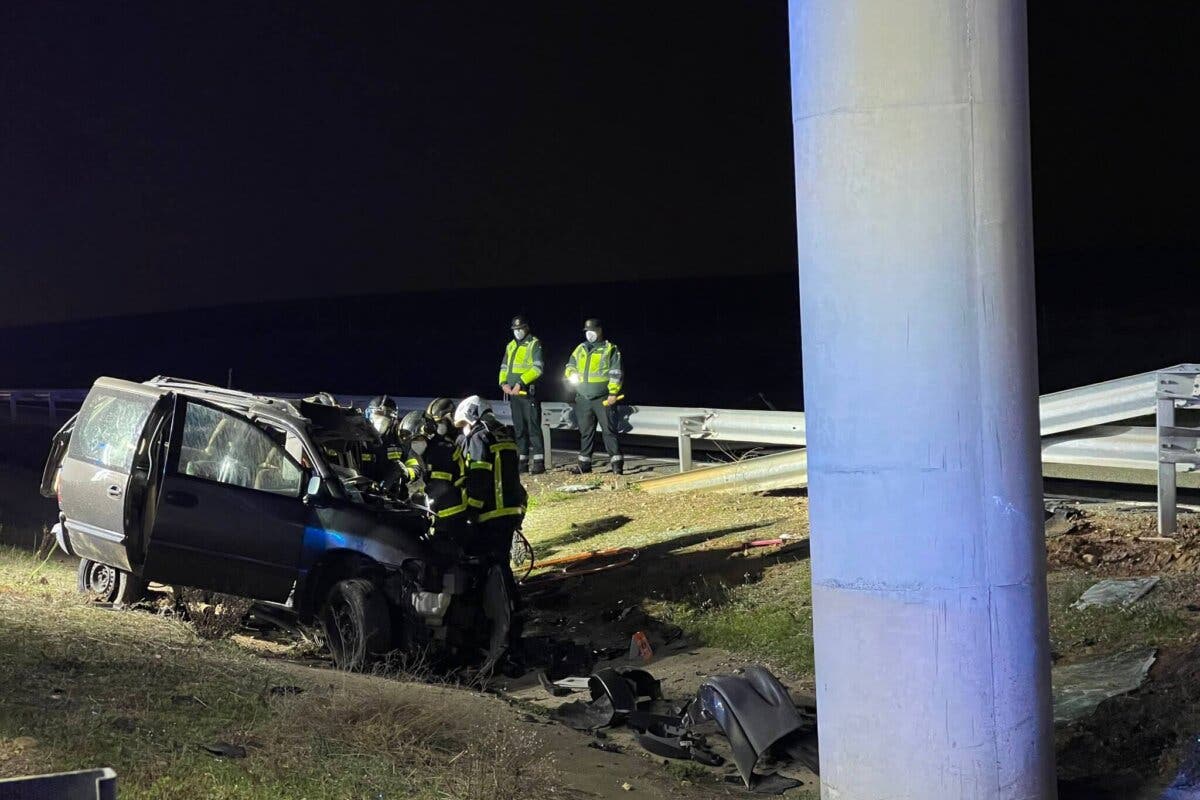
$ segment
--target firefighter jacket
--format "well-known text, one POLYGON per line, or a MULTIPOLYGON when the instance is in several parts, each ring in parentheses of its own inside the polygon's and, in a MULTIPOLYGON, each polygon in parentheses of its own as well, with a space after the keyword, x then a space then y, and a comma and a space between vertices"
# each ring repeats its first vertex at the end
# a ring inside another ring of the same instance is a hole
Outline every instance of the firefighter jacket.
POLYGON ((611 342, 605 340, 592 343, 586 342, 582 343, 575 348, 566 366, 565 377, 569 379, 574 375, 579 378, 576 388, 577 394, 587 399, 595 399, 611 395, 619 395, 623 385, 622 359, 619 349, 611 342))
POLYGON ((372 445, 359 445, 358 458, 362 473, 383 486, 394 486, 403 480, 411 480, 414 476, 413 471, 404 463, 408 455, 407 449, 393 434, 389 433, 372 445))
POLYGON ((508 428, 494 421, 480 421, 459 438, 459 445, 466 463, 466 501, 470 510, 480 523, 504 517, 520 517, 524 516, 527 494, 520 482, 518 452, 508 428))
POLYGON ((500 367, 498 384, 502 385, 506 384, 515 385, 523 389, 530 389, 542 374, 544 369, 543 351, 541 343, 536 336, 528 335, 519 342, 514 339, 508 342, 500 367))
POLYGON ((468 509, 464 486, 466 474, 466 465, 461 451, 457 445, 444 437, 438 436, 431 439, 424 454, 425 480, 426 484, 425 492, 430 508, 439 521, 461 518, 468 509))

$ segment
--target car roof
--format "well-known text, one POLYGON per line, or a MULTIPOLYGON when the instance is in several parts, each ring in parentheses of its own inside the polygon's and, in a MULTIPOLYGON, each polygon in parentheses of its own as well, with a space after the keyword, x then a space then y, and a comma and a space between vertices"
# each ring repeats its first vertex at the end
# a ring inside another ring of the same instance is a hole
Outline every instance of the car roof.
POLYGON ((284 421, 300 426, 306 426, 309 422, 288 399, 257 395, 198 382, 162 376, 158 376, 147 381, 140 383, 109 377, 99 377, 94 383, 95 387, 115 389, 124 392, 159 398, 169 392, 205 400, 252 416, 284 421))

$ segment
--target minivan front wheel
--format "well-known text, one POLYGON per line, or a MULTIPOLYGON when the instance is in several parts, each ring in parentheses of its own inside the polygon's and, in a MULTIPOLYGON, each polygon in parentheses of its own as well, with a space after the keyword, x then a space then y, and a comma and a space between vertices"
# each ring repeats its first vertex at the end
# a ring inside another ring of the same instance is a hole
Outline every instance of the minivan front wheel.
POLYGON ((332 586, 319 613, 319 620, 335 665, 342 670, 361 671, 391 649, 391 632, 389 608, 381 590, 370 579, 356 578, 337 582, 332 586))
POLYGON ((119 604, 131 604, 141 599, 144 594, 145 584, 139 577, 114 567, 84 558, 80 562, 77 574, 77 589, 82 593, 99 602, 119 604))

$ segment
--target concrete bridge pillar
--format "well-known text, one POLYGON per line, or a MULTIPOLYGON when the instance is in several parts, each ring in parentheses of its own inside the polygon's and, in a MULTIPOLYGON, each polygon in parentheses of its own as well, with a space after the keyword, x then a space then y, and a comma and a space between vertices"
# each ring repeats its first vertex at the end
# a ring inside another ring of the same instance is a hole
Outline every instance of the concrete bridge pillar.
POLYGON ((814 624, 823 794, 827 800, 1044 800, 1055 797, 1039 444, 1031 218, 1025 0, 789 0, 800 283, 812 538, 814 624))

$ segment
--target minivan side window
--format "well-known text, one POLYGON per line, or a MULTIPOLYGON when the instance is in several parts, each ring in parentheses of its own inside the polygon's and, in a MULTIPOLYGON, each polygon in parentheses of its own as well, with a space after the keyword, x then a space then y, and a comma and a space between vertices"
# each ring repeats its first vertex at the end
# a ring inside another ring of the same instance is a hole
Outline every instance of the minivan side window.
POLYGON ((187 403, 178 471, 182 474, 231 485, 294 497, 299 497, 303 481, 303 471, 288 454, 265 433, 246 419, 206 406, 187 403))
POLYGON ((94 390, 88 396, 80 412, 68 450, 68 457, 126 473, 130 471, 135 453, 148 417, 154 405, 155 398, 94 390))

